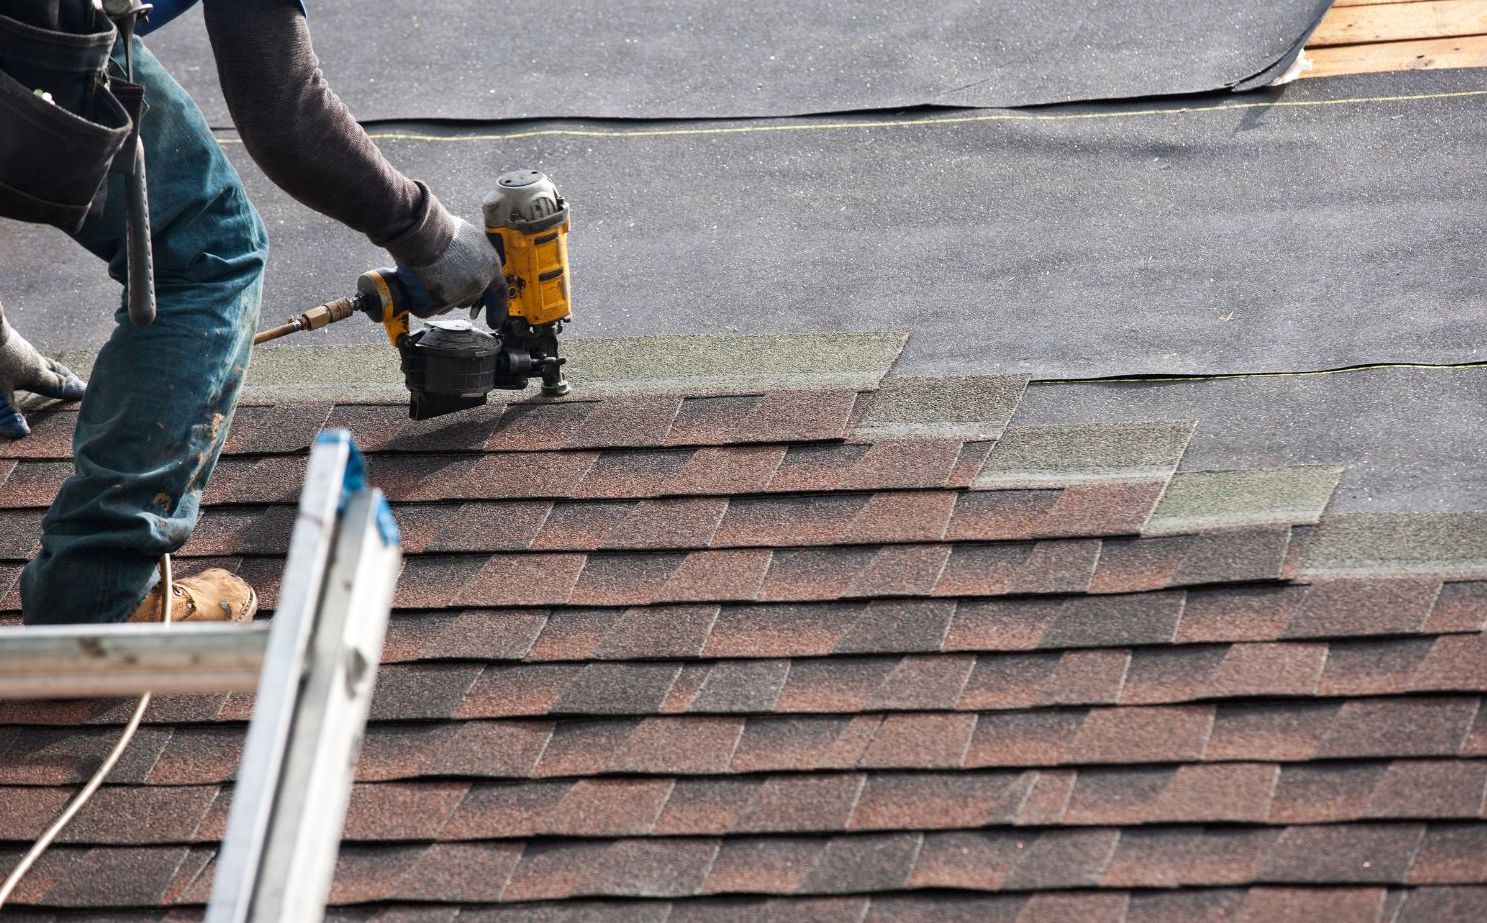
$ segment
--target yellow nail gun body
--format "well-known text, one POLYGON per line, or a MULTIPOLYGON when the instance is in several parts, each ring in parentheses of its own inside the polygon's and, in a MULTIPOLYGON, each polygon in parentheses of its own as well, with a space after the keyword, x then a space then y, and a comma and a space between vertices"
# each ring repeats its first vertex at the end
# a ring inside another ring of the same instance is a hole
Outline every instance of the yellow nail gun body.
POLYGON ((500 256, 508 296, 507 313, 534 327, 563 322, 571 315, 568 269, 569 208, 549 179, 538 171, 520 171, 503 175, 498 182, 498 188, 483 203, 486 233, 500 256))

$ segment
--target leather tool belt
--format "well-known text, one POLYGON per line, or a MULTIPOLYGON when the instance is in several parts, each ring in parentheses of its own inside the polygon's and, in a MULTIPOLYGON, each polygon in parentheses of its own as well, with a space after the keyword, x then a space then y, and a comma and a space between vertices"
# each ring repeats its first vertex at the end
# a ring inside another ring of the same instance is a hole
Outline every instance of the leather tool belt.
POLYGON ((106 176, 116 161, 124 171, 135 161, 137 138, 134 129, 141 99, 140 91, 108 76, 109 56, 118 34, 111 20, 87 0, 24 0, 0 3, 0 215, 54 226, 73 233, 91 213, 101 212, 106 176))

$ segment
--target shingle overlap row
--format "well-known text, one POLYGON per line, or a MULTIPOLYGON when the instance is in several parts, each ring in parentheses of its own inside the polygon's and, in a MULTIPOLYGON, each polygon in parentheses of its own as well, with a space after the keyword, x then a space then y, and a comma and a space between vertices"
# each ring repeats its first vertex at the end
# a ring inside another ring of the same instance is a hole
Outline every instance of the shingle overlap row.
MULTIPOLYGON (((1453 571, 1311 577, 1300 568, 1335 468, 1188 477, 1149 529, 1193 429, 1191 422, 1057 427, 931 427, 862 425, 870 402, 851 390, 705 397, 635 396, 493 407, 424 424, 383 405, 293 404, 242 408, 182 569, 224 565, 251 579, 271 609, 307 446, 322 426, 350 427, 400 516, 407 552, 332 897, 338 920, 876 920, 1141 921, 1337 919, 1387 923, 1480 919, 1487 911, 1487 581, 1453 571)), ((24 919, 113 907, 132 920, 194 919, 208 892, 252 695, 161 696, 110 783, 20 891, 24 919)), ((129 702, 0 703, 0 867, 7 865, 90 771, 127 715, 129 702)), ((35 435, 0 451, 0 618, 15 621, 19 567, 33 549, 42 511, 67 473, 69 412, 37 416, 35 435)))
MULTIPOLYGON (((224 451, 228 456, 290 453, 307 450, 321 428, 346 428, 365 452, 512 451, 522 452, 621 447, 699 446, 837 440, 849 434, 860 396, 852 390, 773 391, 760 394, 712 397, 646 395, 541 403, 495 404, 465 412, 458 419, 416 422, 383 405, 297 403, 241 406, 236 413, 224 451)), ((22 459, 70 459, 71 436, 76 410, 64 409, 35 416, 32 436, 0 445, 0 457, 22 459)))
MULTIPOLYGON (((1290 921, 1337 920, 1352 923, 1434 923, 1441 920, 1475 920, 1487 913, 1487 889, 1456 886, 1428 886, 1404 889, 1375 886, 1312 887, 1300 886, 1261 886, 1245 888, 1210 888, 1163 891, 1085 890, 970 895, 939 891, 822 897, 730 897, 681 900, 633 899, 622 903, 581 899, 514 905, 473 904, 450 906, 406 903, 334 910, 326 918, 334 923, 585 923, 600 919, 617 923, 733 923, 763 921, 808 923, 1065 923, 1071 919, 1096 923, 1192 923, 1196 921, 1290 921)), ((109 919, 125 923, 185 923, 200 918, 189 910, 111 914, 109 919)), ((20 923, 60 923, 77 917, 23 912, 13 917, 20 923)))
MULTIPOLYGON (((676 715, 598 719, 489 719, 442 723, 376 723, 368 733, 358 775, 369 782, 444 777, 524 779, 618 775, 704 775, 858 769, 993 768, 1218 762, 1294 762, 1415 757, 1487 758, 1487 715, 1476 696, 1428 696, 1275 703, 1206 703, 1169 706, 1053 708, 1002 712, 776 716, 676 715)), ((129 784, 198 785, 230 781, 241 752, 241 729, 232 725, 146 725, 111 778, 129 784)), ((114 731, 12 725, 0 733, 0 785, 67 785, 81 782, 114 731)))
MULTIPOLYGON (((451 842, 543 837, 584 838, 828 834, 860 832, 1233 823, 1260 825, 1318 824, 1372 820, 1482 820, 1487 796, 1487 760, 1406 760, 1277 764, 1245 762, 1057 769, 942 770, 749 774, 729 778, 652 776, 562 779, 519 782, 433 780, 358 784, 353 791, 345 839, 356 842, 435 841, 451 842)), ((212 843, 222 838, 232 792, 215 786, 108 786, 61 836, 61 842, 109 845, 212 843)), ((14 838, 38 837, 71 795, 61 787, 0 786, 0 809, 14 838)), ((938 754, 928 751, 921 765, 932 766, 938 754)), ((946 748, 947 764, 960 763, 946 748)))
MULTIPOLYGON (((620 837, 592 840, 526 840, 343 847, 331 902, 428 901, 451 903, 513 903, 585 897, 684 898, 734 894, 796 896, 889 893, 927 889, 992 892, 1042 892, 1083 889, 1182 888, 1331 885, 1376 886, 1477 884, 1487 861, 1487 828, 1479 824, 1408 822, 1285 826, 1279 827, 1186 826, 863 833, 822 836, 620 837)), ((60 907, 111 907, 204 902, 210 887, 213 847, 96 847, 59 847, 46 855, 18 894, 20 902, 60 907)))

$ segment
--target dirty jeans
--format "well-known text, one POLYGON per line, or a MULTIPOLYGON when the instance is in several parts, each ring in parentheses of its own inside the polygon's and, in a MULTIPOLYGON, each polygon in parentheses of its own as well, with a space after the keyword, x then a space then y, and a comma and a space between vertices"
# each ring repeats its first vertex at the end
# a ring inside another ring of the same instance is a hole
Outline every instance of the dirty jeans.
MULTIPOLYGON (((237 176, 191 98, 137 40, 134 49, 135 81, 145 86, 149 110, 140 123, 147 165, 159 318, 149 327, 133 326, 122 303, 115 315, 116 327, 96 359, 74 431, 74 470, 44 517, 40 551, 21 574, 23 618, 27 624, 124 621, 153 586, 159 557, 184 545, 196 522, 202 492, 221 451, 243 379, 260 304, 262 272, 267 255, 267 235, 237 176)), ((111 177, 107 209, 73 237, 108 264, 110 275, 122 284, 126 278, 125 195, 120 177, 111 177)))

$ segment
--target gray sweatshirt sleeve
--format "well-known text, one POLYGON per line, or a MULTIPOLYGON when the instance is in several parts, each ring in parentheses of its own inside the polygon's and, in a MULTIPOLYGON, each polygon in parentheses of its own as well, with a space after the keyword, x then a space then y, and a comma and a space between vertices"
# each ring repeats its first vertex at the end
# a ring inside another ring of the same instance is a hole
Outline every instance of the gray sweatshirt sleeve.
POLYGON ((205 18, 225 100, 248 153, 271 180, 303 204, 360 231, 406 266, 425 266, 439 257, 454 235, 455 221, 425 185, 410 179, 391 166, 327 83, 320 69, 305 18, 292 0, 205 0, 205 18))

